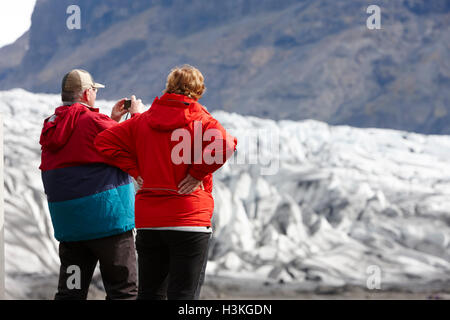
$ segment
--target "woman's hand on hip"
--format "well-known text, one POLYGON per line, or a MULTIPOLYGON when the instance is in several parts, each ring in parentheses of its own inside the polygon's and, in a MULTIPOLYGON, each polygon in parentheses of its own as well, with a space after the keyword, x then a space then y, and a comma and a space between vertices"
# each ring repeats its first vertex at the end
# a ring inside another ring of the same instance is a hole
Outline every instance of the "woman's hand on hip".
POLYGON ((142 189, 144 181, 141 176, 138 176, 138 178, 136 180, 138 187, 139 190, 142 189))
POLYGON ((199 187, 204 190, 203 185, 201 180, 198 180, 192 177, 191 175, 187 174, 187 176, 179 183, 178 188, 179 188, 178 193, 181 194, 188 194, 193 192, 197 190, 199 187))

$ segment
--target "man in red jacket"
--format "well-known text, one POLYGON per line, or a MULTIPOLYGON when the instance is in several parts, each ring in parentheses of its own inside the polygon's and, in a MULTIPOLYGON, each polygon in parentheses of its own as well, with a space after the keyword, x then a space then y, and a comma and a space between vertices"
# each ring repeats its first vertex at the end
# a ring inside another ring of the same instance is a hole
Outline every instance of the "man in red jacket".
MULTIPOLYGON (((136 262, 133 232, 134 225, 134 186, 131 179, 126 172, 108 164, 108 160, 97 151, 93 142, 99 132, 117 125, 124 113, 124 99, 117 102, 112 111, 111 118, 101 113, 95 107, 96 91, 104 86, 95 82, 87 71, 77 69, 67 73, 62 82, 62 94, 63 106, 58 107, 53 115, 44 121, 40 142, 42 146, 41 164, 42 178, 56 238, 60 242, 59 253, 61 262, 59 284, 55 299, 86 299, 90 282, 96 265, 100 261, 100 270, 108 299, 135 299, 137 294, 136 262)), ((142 104, 133 97, 130 113, 137 113, 142 104)))
POLYGON ((138 299, 194 299, 198 297, 200 277, 206 262, 208 245, 211 232, 211 219, 214 207, 212 192, 213 185, 212 176, 215 171, 220 168, 236 149, 237 140, 226 132, 219 122, 198 102, 205 89, 203 75, 195 68, 190 65, 175 69, 169 74, 164 95, 160 98, 156 98, 149 110, 99 134, 95 141, 96 148, 117 166, 128 173, 136 179, 142 177, 143 185, 136 195, 135 212, 135 219, 137 231, 136 245, 138 253, 139 288, 138 299))

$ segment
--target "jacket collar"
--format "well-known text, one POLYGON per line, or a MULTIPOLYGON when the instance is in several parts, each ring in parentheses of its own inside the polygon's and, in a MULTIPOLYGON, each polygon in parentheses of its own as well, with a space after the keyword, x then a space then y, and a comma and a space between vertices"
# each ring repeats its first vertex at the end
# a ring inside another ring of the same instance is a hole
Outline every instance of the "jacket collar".
POLYGON ((91 111, 95 112, 99 112, 99 108, 95 108, 88 105, 82 102, 71 102, 63 101, 63 106, 71 106, 77 104, 78 104, 82 105, 86 107, 91 111))
POLYGON ((189 104, 198 102, 194 99, 186 96, 185 95, 170 93, 166 93, 162 96, 161 96, 160 100, 172 100, 189 103, 189 104))

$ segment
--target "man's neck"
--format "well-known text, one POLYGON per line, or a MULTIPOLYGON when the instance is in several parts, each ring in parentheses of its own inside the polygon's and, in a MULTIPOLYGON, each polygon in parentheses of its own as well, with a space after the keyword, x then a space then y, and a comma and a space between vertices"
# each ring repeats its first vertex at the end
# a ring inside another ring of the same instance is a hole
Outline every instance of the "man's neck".
POLYGON ((77 103, 81 104, 89 108, 95 108, 91 106, 84 102, 79 101, 71 102, 67 101, 63 101, 63 106, 69 106, 74 104, 77 103))

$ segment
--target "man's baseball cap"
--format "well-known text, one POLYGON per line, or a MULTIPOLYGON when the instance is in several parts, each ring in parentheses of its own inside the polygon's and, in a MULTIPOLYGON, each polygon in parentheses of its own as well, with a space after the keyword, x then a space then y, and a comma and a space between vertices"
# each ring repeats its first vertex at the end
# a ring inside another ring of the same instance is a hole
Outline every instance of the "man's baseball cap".
POLYGON ((65 75, 62 81, 62 91, 69 92, 83 91, 90 88, 104 88, 106 87, 102 84, 94 82, 94 80, 90 73, 85 70, 79 69, 74 69, 65 75))

